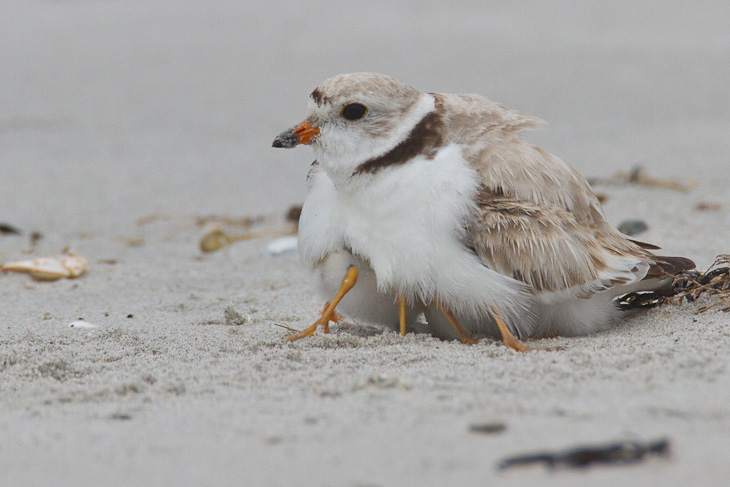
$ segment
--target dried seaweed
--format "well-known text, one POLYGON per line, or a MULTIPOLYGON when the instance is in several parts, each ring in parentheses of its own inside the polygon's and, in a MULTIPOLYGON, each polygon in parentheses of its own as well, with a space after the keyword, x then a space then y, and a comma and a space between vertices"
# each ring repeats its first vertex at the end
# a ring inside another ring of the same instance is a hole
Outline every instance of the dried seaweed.
POLYGON ((702 212, 716 212, 722 210, 722 204, 714 202, 709 202, 701 201, 694 206, 694 210, 702 212))
POLYGON ((473 433, 484 434, 490 435, 503 433, 507 428, 507 424, 500 422, 488 422, 486 423, 474 423, 469 426, 469 431, 473 433))
POLYGON ((261 215, 241 217, 232 217, 221 215, 206 215, 196 217, 196 225, 201 226, 201 227, 212 223, 215 224, 231 226, 237 227, 248 228, 264 222, 273 217, 269 215, 261 215))
POLYGON ((652 455, 668 457, 670 449, 669 440, 664 438, 650 442, 625 441, 599 446, 587 446, 556 452, 541 452, 532 454, 509 457, 498 464, 500 470, 521 466, 526 466, 536 464, 543 464, 551 468, 563 467, 572 468, 584 468, 594 464, 627 464, 641 461, 652 455))
POLYGON ((22 231, 16 227, 10 224, 6 223, 0 223, 0 234, 7 235, 18 235, 22 234, 22 231))
POLYGON ((656 187, 683 192, 689 192, 697 187, 697 182, 692 180, 685 182, 656 178, 649 176, 643 167, 637 164, 632 167, 629 172, 617 171, 613 178, 590 178, 588 183, 592 186, 604 184, 611 185, 625 185, 629 184, 656 187))
POLYGON ((619 297, 616 302, 620 308, 625 310, 634 309, 650 308, 669 303, 681 304, 694 301, 704 294, 710 296, 720 296, 717 301, 696 311, 696 315, 718 306, 724 306, 721 310, 725 312, 730 311, 730 254, 722 254, 717 256, 715 261, 705 272, 689 271, 675 275, 671 288, 664 290, 630 293, 619 297))

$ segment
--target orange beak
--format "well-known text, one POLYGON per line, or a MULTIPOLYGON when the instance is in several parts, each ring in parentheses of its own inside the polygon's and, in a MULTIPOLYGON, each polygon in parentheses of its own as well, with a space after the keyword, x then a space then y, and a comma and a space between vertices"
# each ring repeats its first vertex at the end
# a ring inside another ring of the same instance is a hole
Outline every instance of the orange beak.
POLYGON ((320 133, 319 127, 312 127, 309 122, 305 120, 296 127, 293 133, 299 140, 299 144, 309 144, 312 137, 320 133))
POLYGON ((298 125, 279 134, 275 139, 272 145, 273 147, 282 148, 291 148, 301 144, 310 144, 313 136, 317 135, 321 132, 318 127, 312 127, 310 123, 306 120, 298 125))

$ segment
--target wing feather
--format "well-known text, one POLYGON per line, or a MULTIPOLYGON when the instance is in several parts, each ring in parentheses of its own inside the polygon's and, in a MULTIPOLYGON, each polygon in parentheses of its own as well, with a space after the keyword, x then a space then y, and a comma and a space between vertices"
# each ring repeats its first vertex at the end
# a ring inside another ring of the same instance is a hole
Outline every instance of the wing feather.
POLYGON ((618 286, 666 275, 667 269, 689 269, 695 264, 688 259, 658 257, 650 252, 658 247, 629 239, 606 221, 598 199, 586 180, 580 173, 560 159, 520 137, 519 131, 540 127, 542 121, 475 95, 435 94, 446 132, 443 137, 443 144, 453 143, 461 145, 465 159, 474 167, 482 186, 475 200, 477 217, 468 227, 468 243, 490 268, 527 283, 544 300, 583 297, 618 286))
POLYGON ((608 289, 616 285, 633 283, 645 277, 652 262, 650 254, 625 238, 606 223, 602 225, 585 225, 578 221, 574 214, 563 209, 518 200, 514 197, 495 193, 483 187, 476 200, 478 217, 469 230, 469 244, 489 268, 529 284, 536 294, 567 295, 577 297, 587 297, 594 293, 608 289))

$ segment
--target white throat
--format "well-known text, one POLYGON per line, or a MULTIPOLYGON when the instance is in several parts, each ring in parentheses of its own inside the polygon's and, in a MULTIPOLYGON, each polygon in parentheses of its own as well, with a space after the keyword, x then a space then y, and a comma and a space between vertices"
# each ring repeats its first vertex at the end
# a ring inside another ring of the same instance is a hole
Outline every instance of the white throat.
POLYGON ((435 98, 431 95, 423 92, 419 99, 403 117, 401 121, 387 137, 360 139, 352 137, 351 134, 340 132, 324 133, 323 138, 335 139, 327 143, 318 144, 314 147, 318 162, 336 186, 340 187, 346 184, 357 167, 364 162, 383 155, 389 152, 405 139, 422 119, 435 108, 435 98))

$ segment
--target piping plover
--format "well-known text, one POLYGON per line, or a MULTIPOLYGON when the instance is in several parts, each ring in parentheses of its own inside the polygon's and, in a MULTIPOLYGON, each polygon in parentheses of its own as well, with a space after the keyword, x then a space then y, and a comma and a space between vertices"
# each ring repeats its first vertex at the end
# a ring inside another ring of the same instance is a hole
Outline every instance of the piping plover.
POLYGON ((585 334, 608 327, 613 322, 616 295, 668 285, 670 274, 695 267, 691 259, 654 256, 654 246, 627 238, 606 221, 597 198, 583 176, 565 162, 521 138, 518 132, 540 126, 541 120, 501 106, 478 95, 422 93, 396 79, 377 73, 352 73, 329 78, 310 94, 309 115, 303 122, 277 136, 272 146, 290 148, 304 143, 312 146, 317 157, 308 176, 308 191, 299 223, 299 255, 332 299, 319 320, 291 340, 312 334, 320 324, 325 328, 340 301, 354 286, 359 274, 365 278, 344 310, 369 320, 388 324, 397 318, 401 333, 405 333, 408 317, 423 311, 432 334, 473 343, 472 334, 498 336, 511 348, 525 350, 517 338, 585 334))

